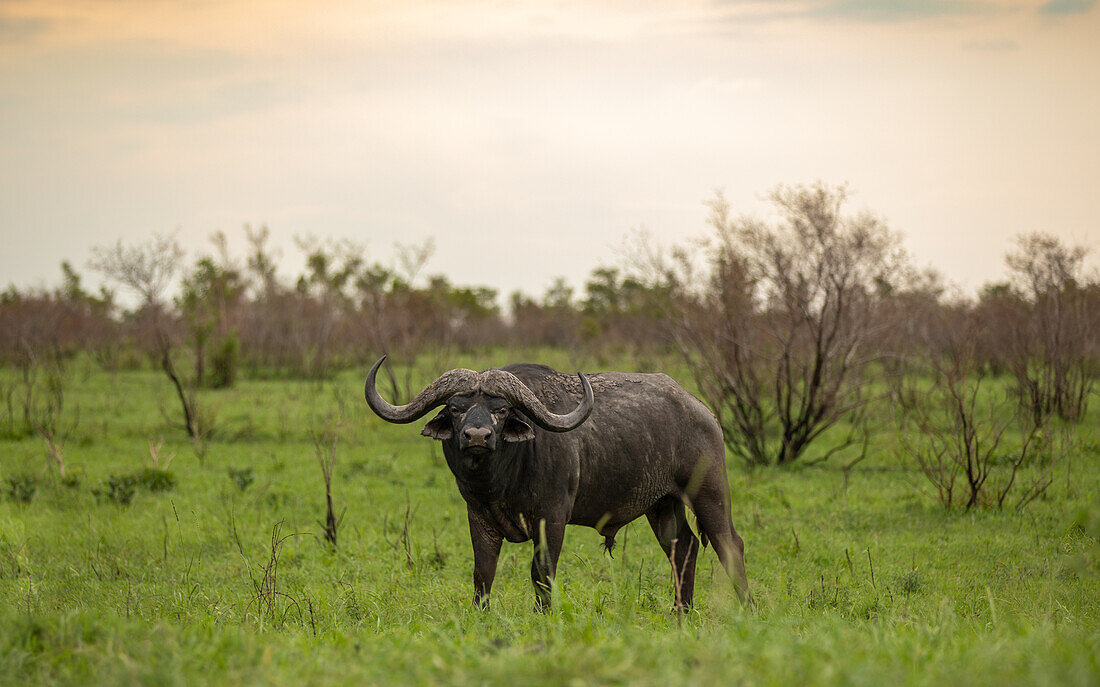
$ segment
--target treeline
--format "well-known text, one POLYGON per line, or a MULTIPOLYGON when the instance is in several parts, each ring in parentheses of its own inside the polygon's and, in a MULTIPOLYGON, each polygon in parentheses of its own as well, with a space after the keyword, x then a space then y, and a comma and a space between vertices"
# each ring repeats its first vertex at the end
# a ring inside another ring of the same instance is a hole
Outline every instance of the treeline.
MULTIPOLYGON (((98 246, 87 264, 110 285, 91 294, 71 263, 62 263, 63 284, 54 290, 8 288, 0 297, 0 359, 26 379, 83 351, 111 370, 154 362, 173 381, 185 414, 202 415, 194 400, 197 389, 231 387, 240 375, 323 378, 344 367, 368 365, 384 351, 396 359, 497 345, 567 347, 589 361, 627 349, 642 356, 677 355, 693 373, 695 384, 722 422, 730 450, 751 465, 793 462, 824 433, 832 433, 829 448, 820 455, 866 448, 867 429, 860 420, 883 388, 899 410, 961 379, 1009 376, 1017 405, 1037 427, 1053 416, 1074 423, 1084 415, 1100 360, 1100 279, 1086 272, 1086 250, 1041 234, 1021 236, 1007 255, 1005 278, 968 298, 950 290, 934 272, 915 270, 895 234, 875 215, 846 213, 847 189, 819 185, 776 188, 770 195, 776 215, 768 220, 735 215, 720 194, 711 201, 710 232, 690 245, 662 246, 651 237, 635 236, 618 265, 596 267, 578 291, 559 278, 543 295, 511 294, 505 313, 494 288, 455 285, 442 276, 420 278, 431 258, 433 244, 398 246, 393 268, 368 259, 362 248, 350 242, 299 240, 306 264, 294 279, 281 278, 267 229, 246 228, 247 255, 231 256, 224 234, 216 234, 207 253, 188 259, 171 236, 158 236, 143 244, 98 246), (138 299, 132 308, 120 308, 120 288, 138 299)), ((21 390, 6 389, 11 426, 21 390)), ((389 379, 395 396, 409 394, 408 380, 389 379)), ((201 435, 201 421, 185 416, 188 433, 201 435)))
POLYGON ((36 357, 70 356, 84 350, 111 369, 142 364, 146 353, 158 354, 165 344, 188 353, 197 385, 216 388, 231 386, 238 373, 322 378, 345 366, 360 363, 380 350, 417 352, 427 346, 469 346, 500 339, 504 332, 494 290, 453 286, 444 276, 431 276, 423 286, 412 287, 413 278, 430 256, 431 244, 403 249, 405 269, 401 272, 366 261, 362 249, 350 243, 300 240, 307 257, 304 271, 288 284, 277 276, 276 252, 269 245, 269 230, 245 228, 250 253, 242 259, 230 255, 224 234, 212 236, 212 250, 189 264, 174 238, 160 235, 141 245, 115 244, 96 248, 88 266, 112 284, 93 295, 84 289, 82 279, 69 262, 62 263, 65 283, 56 290, 19 290, 11 285, 0 297, 0 355, 5 363, 22 366, 36 357), (138 298, 136 308, 120 307, 119 288, 138 298))

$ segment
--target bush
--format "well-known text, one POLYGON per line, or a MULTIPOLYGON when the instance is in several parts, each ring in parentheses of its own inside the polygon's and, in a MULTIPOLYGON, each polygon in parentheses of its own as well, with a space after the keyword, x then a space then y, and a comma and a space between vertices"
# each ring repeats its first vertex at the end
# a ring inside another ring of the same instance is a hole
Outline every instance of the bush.
POLYGON ((231 388, 236 378, 240 346, 239 340, 235 334, 229 333, 219 344, 212 358, 213 370, 210 385, 214 388, 231 388))
POLYGON ((168 470, 159 468, 147 467, 132 477, 136 483, 152 492, 156 492, 169 491, 175 488, 176 482, 174 475, 168 470))
POLYGON ((100 487, 92 490, 97 498, 109 500, 117 504, 125 506, 130 504, 136 492, 138 477, 132 474, 112 475, 100 487))
POLYGON ((16 475, 8 478, 8 493, 13 500, 23 503, 29 503, 33 498, 36 492, 37 486, 37 482, 36 478, 30 475, 16 475))
POLYGON ((233 480, 240 491, 244 491, 254 482, 253 467, 239 468, 230 467, 228 470, 229 477, 233 480))
POLYGON ((176 479, 173 473, 164 469, 152 467, 148 467, 134 473, 122 474, 113 474, 97 488, 93 488, 92 492, 99 498, 111 501, 120 505, 130 505, 139 486, 153 493, 169 491, 176 487, 176 479))
POLYGON ((83 475, 83 470, 81 469, 68 471, 59 479, 62 485, 67 488, 74 489, 79 487, 81 479, 83 475))

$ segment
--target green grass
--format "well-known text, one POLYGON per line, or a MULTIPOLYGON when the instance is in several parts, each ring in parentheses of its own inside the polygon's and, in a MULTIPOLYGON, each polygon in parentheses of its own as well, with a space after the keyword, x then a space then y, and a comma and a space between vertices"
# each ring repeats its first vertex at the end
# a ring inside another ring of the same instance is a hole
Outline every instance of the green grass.
MULTIPOLYGON (((154 371, 107 373, 78 364, 67 401, 80 409, 80 426, 65 448, 66 463, 80 484, 66 487, 47 467, 46 446, 35 436, 0 440, 0 683, 201 684, 451 683, 474 684, 1096 684, 1100 683, 1100 583, 1097 544, 1100 444, 1095 412, 1080 428, 1074 451, 1062 458, 1049 493, 1022 512, 948 512, 916 490, 922 478, 896 457, 897 436, 884 431, 868 459, 846 477, 839 465, 747 472, 730 463, 734 521, 746 543, 746 563, 758 607, 749 613, 738 606, 711 550, 700 557, 696 609, 683 619, 671 613, 669 569, 644 520, 622 531, 613 559, 603 553, 597 533, 570 527, 562 554, 553 614, 536 614, 528 574, 530 545, 505 545, 489 611, 473 609, 466 512, 436 443, 418 435, 418 426, 390 426, 373 417, 361 399, 362 370, 327 383, 243 380, 232 390, 201 394, 217 416, 217 430, 201 462, 174 423, 179 411, 166 380, 154 371), (310 433, 340 418, 334 491, 337 509, 346 508, 337 551, 320 539, 325 492, 310 433), (149 441, 163 437, 176 488, 155 493, 140 484, 126 507, 102 495, 110 476, 137 473, 149 466, 149 441), (30 474, 39 484, 30 503, 20 503, 7 494, 8 478, 30 474), (272 566, 272 531, 287 535, 272 566), (238 476, 250 467, 252 480, 242 491, 238 476)), ((506 351, 452 361, 478 368, 506 362, 506 351)), ((550 351, 539 357, 563 369, 574 368, 567 355, 550 351)), ((435 373, 426 362, 417 380, 435 373)))

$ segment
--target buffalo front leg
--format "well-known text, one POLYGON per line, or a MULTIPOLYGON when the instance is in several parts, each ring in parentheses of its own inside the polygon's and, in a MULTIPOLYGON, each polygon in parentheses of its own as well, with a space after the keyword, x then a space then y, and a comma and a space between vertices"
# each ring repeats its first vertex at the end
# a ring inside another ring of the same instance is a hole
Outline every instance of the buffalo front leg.
POLYGON ((488 606, 491 589, 495 577, 498 559, 502 544, 502 537, 486 524, 482 518, 468 508, 468 516, 474 560, 473 580, 475 605, 484 608, 488 606))
POLYGON ((543 612, 549 611, 551 607, 551 590, 564 537, 565 526, 564 522, 552 523, 540 518, 538 525, 538 529, 534 537, 534 553, 531 566, 531 576, 536 596, 536 610, 543 612))

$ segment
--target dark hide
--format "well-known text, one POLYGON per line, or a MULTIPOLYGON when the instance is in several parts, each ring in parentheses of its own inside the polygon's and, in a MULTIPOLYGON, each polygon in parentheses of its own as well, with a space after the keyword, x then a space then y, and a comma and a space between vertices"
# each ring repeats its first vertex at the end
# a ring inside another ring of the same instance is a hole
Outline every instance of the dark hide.
MULTIPOLYGON (((540 609, 550 606, 550 590, 567 524, 590 526, 603 535, 609 551, 617 530, 644 514, 673 566, 676 607, 683 608, 692 603, 695 563, 700 543, 687 521, 685 504, 695 512, 704 542, 710 541, 743 601, 749 598, 743 558, 743 543, 732 525, 722 435, 714 416, 703 404, 666 375, 610 372, 587 375, 595 397, 590 416, 577 428, 559 433, 544 430, 505 400, 477 389, 451 395, 442 410, 425 426, 423 434, 441 440, 446 460, 467 505, 474 556, 475 602, 487 604, 502 541, 535 543, 531 575, 540 609)), ((502 368, 520 380, 551 413, 564 414, 576 409, 583 390, 579 380, 541 364, 517 364, 502 368)))

